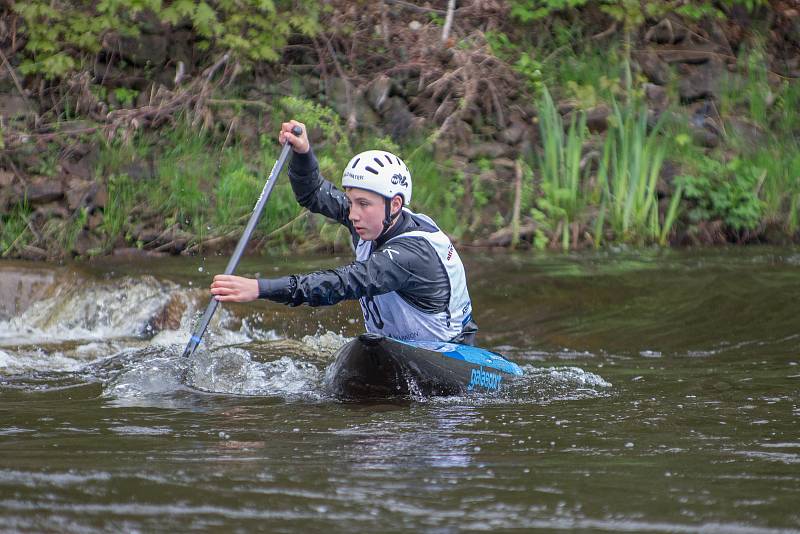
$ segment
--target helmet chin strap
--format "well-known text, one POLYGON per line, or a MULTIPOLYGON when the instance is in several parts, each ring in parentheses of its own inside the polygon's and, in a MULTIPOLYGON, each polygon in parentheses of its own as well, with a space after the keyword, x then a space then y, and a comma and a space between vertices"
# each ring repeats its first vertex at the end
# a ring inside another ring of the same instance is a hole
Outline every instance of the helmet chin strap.
POLYGON ((402 210, 402 207, 397 213, 393 214, 391 212, 391 203, 392 199, 385 199, 385 218, 383 222, 383 229, 381 233, 378 237, 378 239, 384 235, 392 224, 397 218, 402 210))

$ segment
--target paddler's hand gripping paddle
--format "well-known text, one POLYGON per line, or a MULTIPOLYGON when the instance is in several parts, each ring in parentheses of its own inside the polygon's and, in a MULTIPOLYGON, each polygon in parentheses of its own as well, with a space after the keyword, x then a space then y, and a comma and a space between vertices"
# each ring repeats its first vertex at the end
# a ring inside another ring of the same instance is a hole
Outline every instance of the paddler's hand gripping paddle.
MULTIPOLYGON (((264 207, 271 193, 277 179, 282 170, 291 148, 291 144, 287 141, 284 145, 278 159, 274 165, 243 233, 237 244, 224 272, 227 276, 233 274, 239 262, 247 243, 259 220, 264 207)), ((219 303, 216 298, 212 297, 199 324, 192 335, 183 353, 183 357, 190 357, 200 343, 209 323, 215 312, 219 303)), ((302 135, 302 129, 296 125, 291 132, 296 136, 302 135)))

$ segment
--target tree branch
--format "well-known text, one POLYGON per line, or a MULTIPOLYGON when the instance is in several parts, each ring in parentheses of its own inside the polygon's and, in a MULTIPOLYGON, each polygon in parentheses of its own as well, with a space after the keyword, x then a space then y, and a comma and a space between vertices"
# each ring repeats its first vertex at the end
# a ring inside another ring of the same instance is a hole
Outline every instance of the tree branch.
POLYGON ((442 42, 447 42, 452 26, 456 0, 448 0, 448 4, 446 17, 445 22, 442 33, 442 42))

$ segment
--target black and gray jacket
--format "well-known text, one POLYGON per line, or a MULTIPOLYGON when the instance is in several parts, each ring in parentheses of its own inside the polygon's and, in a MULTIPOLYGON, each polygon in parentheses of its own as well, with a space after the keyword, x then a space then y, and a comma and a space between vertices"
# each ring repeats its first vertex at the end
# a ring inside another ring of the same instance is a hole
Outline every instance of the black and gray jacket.
MULTIPOLYGON (((451 280, 440 256, 425 234, 439 232, 438 228, 426 217, 403 210, 392 228, 377 240, 370 242, 362 242, 361 247, 370 246, 370 252, 366 259, 333 269, 272 279, 259 279, 259 297, 294 306, 305 303, 312 306, 331 305, 344 300, 360 299, 368 330, 371 326, 368 312, 371 299, 394 292, 416 311, 435 316, 450 315, 451 297, 451 280), (390 246, 393 252, 388 254, 378 253, 390 246), (397 237, 414 232, 412 236, 397 237)), ((321 176, 315 156, 310 152, 306 154, 294 153, 289 168, 289 176, 294 193, 299 203, 311 211, 328 217, 347 227, 355 247, 359 245, 360 238, 349 220, 349 203, 344 193, 321 176)), ((455 326, 453 341, 471 342, 478 327, 471 319, 471 308, 455 326)))

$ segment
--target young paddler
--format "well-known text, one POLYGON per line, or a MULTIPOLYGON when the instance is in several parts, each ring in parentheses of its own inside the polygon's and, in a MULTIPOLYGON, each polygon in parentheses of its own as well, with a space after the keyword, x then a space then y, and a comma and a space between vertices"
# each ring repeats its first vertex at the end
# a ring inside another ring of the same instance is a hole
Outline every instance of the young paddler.
POLYGON ((349 230, 355 247, 355 262, 334 269, 267 279, 252 279, 231 275, 216 275, 210 290, 218 301, 246 302, 261 298, 293 306, 304 304, 313 306, 332 305, 344 300, 359 299, 367 331, 402 340, 416 341, 425 340, 472 344, 478 327, 472 319, 472 308, 463 264, 449 239, 430 217, 408 210, 412 197, 412 179, 410 171, 400 158, 386 151, 371 150, 355 155, 343 171, 342 190, 322 177, 303 124, 293 120, 282 125, 279 137, 280 143, 291 142, 293 153, 289 168, 290 181, 298 202, 309 210, 337 221, 349 230), (296 136, 291 130, 296 126, 302 127, 302 134, 296 136))

